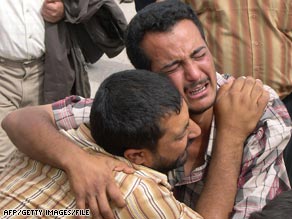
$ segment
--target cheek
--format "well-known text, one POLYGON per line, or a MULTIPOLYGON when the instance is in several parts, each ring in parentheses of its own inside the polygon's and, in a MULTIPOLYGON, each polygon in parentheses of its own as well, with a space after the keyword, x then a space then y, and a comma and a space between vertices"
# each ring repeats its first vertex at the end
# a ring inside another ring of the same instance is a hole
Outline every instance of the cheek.
POLYGON ((207 72, 210 72, 208 73, 213 75, 211 76, 211 75, 209 76, 214 77, 215 76, 214 72, 215 74, 215 67, 212 57, 208 56, 202 63, 203 68, 206 69, 207 72))
POLYGON ((180 93, 183 94, 184 87, 183 74, 184 73, 179 72, 175 72, 175 73, 168 75, 169 79, 171 80, 173 84, 180 93))
POLYGON ((185 139, 178 142, 174 145, 176 151, 176 155, 179 155, 183 154, 186 149, 187 143, 187 138, 185 138, 185 139))
POLYGON ((207 60, 205 60, 205 61, 200 64, 202 64, 201 66, 201 70, 211 79, 212 83, 212 84, 216 86, 217 82, 216 73, 215 67, 213 63, 207 60))

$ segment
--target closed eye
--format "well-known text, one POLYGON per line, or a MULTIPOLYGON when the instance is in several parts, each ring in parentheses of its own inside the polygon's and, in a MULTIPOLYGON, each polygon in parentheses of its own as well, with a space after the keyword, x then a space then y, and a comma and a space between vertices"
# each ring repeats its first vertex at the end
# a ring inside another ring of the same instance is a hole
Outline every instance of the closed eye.
POLYGON ((176 139, 176 140, 180 140, 184 139, 187 134, 188 134, 189 122, 188 120, 188 122, 184 128, 184 129, 181 135, 179 135, 176 139))
POLYGON ((160 71, 161 74, 168 75, 173 73, 176 72, 179 67, 180 67, 181 63, 181 62, 177 60, 178 61, 175 61, 163 67, 160 71))
POLYGON ((204 46, 199 47, 198 49, 194 50, 192 54, 189 56, 193 59, 198 59, 204 57, 206 54, 206 47, 204 46))

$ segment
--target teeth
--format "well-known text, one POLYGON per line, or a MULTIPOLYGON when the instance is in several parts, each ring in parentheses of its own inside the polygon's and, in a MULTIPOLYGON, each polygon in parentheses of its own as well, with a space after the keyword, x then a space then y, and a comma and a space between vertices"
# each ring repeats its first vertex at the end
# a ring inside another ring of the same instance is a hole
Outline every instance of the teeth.
POLYGON ((190 92, 191 95, 194 95, 201 92, 205 90, 207 88, 204 86, 201 87, 196 89, 190 92))

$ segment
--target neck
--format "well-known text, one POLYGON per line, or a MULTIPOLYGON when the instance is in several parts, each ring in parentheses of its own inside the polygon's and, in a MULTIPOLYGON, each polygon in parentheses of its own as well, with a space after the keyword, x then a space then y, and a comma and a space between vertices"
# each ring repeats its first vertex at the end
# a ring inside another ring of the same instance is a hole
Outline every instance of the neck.
POLYGON ((211 107, 203 113, 199 114, 190 114, 190 118, 197 124, 198 124, 201 129, 202 133, 206 132, 204 131, 209 131, 211 126, 213 115, 213 107, 211 107))
POLYGON ((213 114, 213 108, 211 108, 199 115, 190 115, 190 117, 193 121, 197 123, 201 129, 201 135, 196 138, 188 148, 188 159, 185 164, 184 167, 184 171, 186 176, 190 175, 191 171, 196 168, 204 164, 205 161, 204 158, 208 145, 209 139, 209 135, 210 133, 213 114))

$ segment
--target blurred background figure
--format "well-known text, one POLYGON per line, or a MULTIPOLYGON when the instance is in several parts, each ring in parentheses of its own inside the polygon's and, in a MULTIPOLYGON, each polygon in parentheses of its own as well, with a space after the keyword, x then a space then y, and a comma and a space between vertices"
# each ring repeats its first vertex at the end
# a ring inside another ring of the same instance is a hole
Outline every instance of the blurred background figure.
POLYGON ((104 53, 110 58, 117 56, 124 48, 124 43, 123 36, 127 26, 127 22, 123 12, 114 0, 83 1, 77 0, 72 4, 70 0, 63 0, 65 11, 65 18, 57 23, 46 22, 46 28, 45 43, 46 47, 45 68, 44 89, 45 103, 51 103, 72 94, 86 97, 90 97, 91 92, 86 63, 95 63, 104 53))
MULTIPOLYGON (((70 0, 40 0, 36 1, 28 0, 20 0, 14 1, 4 0, 0 9, 0 122, 10 112, 16 109, 30 105, 37 105, 54 101, 72 94, 77 94, 90 97, 90 86, 85 62, 95 63, 104 53, 111 58, 116 56, 124 49, 123 36, 128 23, 122 11, 114 0, 85 1, 75 1, 74 8, 70 0)), ((16 149, 0 126, 0 173, 9 160, 9 156, 16 149)))
MULTIPOLYGON (((0 10, 0 45, 0 123, 5 116, 10 112, 16 109, 30 105, 37 105, 43 103, 43 82, 44 76, 45 32, 44 21, 41 12, 43 6, 46 12, 44 18, 52 22, 57 22, 64 17, 64 10, 63 3, 59 0, 52 1, 16 0, 16 1, 2 0, 0 10)), ((4 165, 9 161, 9 156, 15 149, 4 131, 0 126, 0 172, 2 172, 4 165)))

